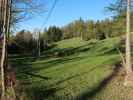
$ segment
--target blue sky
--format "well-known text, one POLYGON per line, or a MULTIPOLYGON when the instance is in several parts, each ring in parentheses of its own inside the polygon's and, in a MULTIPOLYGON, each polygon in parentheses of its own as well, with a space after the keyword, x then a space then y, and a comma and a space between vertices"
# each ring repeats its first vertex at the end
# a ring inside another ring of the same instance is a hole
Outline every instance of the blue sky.
MULTIPOLYGON (((101 20, 110 17, 110 14, 105 12, 104 6, 105 8, 109 3, 113 1, 114 0, 58 0, 57 4, 52 13, 51 16, 47 22, 43 27, 48 27, 52 25, 63 26, 73 21, 74 20, 79 19, 80 17, 84 19, 85 20, 93 19, 94 20, 101 20)), ((40 28, 44 22, 52 5, 53 5, 54 0, 40 0, 40 2, 45 4, 45 7, 46 11, 44 11, 41 15, 37 15, 30 19, 20 23, 19 27, 21 27, 17 30, 25 29, 30 30, 32 30, 36 28, 40 28)))

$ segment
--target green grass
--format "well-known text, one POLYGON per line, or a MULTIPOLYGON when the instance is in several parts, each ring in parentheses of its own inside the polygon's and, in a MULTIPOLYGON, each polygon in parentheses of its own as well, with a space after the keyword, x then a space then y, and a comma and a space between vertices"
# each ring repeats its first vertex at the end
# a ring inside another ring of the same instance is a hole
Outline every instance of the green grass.
MULTIPOLYGON (((17 77, 18 79, 24 87, 28 95, 29 99, 34 100, 87 100, 91 100, 92 98, 95 100, 107 100, 106 97, 108 94, 103 99, 103 94, 106 94, 104 92, 100 94, 98 93, 104 86, 105 85, 101 86, 101 83, 113 73, 115 68, 114 64, 115 64, 120 61, 120 58, 117 50, 116 49, 120 42, 120 38, 118 37, 116 38, 112 38, 100 41, 92 40, 88 41, 84 41, 79 38, 77 38, 66 40, 61 41, 56 43, 56 46, 50 50, 46 51, 43 52, 41 57, 37 59, 33 57, 27 57, 17 56, 11 57, 10 61, 16 69, 17 73, 17 77), (65 53, 68 52, 68 54, 61 56, 54 55, 55 53, 56 52, 60 53, 61 52, 65 53), (47 56, 45 55, 47 52, 47 56)), ((110 100, 119 100, 117 99, 107 99, 110 100)))

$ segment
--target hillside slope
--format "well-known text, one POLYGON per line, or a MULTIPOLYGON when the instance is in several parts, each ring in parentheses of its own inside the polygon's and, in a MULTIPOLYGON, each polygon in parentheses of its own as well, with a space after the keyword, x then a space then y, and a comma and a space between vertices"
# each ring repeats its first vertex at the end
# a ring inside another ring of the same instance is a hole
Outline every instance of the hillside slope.
POLYGON ((88 41, 84 41, 79 38, 75 38, 61 41, 56 43, 54 47, 52 49, 43 52, 41 57, 37 59, 33 57, 16 57, 11 57, 10 61, 16 68, 17 73, 17 77, 20 81, 22 85, 26 89, 29 99, 34 100, 93 100, 91 99, 98 100, 127 100, 124 95, 119 92, 117 95, 113 92, 117 92, 117 90, 121 90, 126 93, 127 91, 123 88, 121 89, 122 86, 113 86, 116 84, 122 84, 116 79, 115 78, 113 82, 113 79, 118 71, 119 73, 119 67, 118 62, 120 61, 120 57, 116 47, 118 47, 121 41, 119 37, 115 38, 112 38, 100 41, 92 40, 88 41), (109 88, 108 86, 109 83, 109 88))

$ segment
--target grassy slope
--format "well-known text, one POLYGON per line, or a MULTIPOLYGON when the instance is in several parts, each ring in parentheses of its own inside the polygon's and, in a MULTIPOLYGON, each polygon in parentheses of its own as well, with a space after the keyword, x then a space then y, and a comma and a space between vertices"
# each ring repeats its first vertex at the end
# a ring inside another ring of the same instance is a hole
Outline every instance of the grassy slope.
MULTIPOLYGON (((48 58, 44 55, 40 58, 39 59, 31 58, 22 58, 21 56, 21 59, 16 57, 11 59, 11 63, 12 61, 15 67, 16 65, 17 71, 18 79, 22 81, 22 85, 25 87, 29 97, 33 98, 36 100, 72 100, 70 99, 77 100, 92 100, 90 99, 99 100, 117 100, 120 95, 116 95, 115 94, 113 98, 110 98, 110 93, 112 93, 114 89, 112 89, 112 87, 113 82, 109 83, 110 87, 105 86, 107 82, 103 82, 106 80, 107 81, 113 78, 108 79, 112 74, 114 72, 115 66, 113 66, 116 62, 120 61, 120 58, 116 49, 116 48, 120 41, 120 38, 114 38, 108 39, 101 41, 92 40, 90 41, 83 41, 79 39, 81 38, 73 38, 75 39, 64 40, 57 43, 56 44, 57 46, 46 53, 55 54, 55 52, 70 52, 68 57, 67 55, 59 57, 57 56, 48 57, 48 58), (72 52, 69 51, 74 51, 72 52)), ((121 100, 126 100, 124 99, 118 99, 121 100)), ((116 86, 113 88, 117 88, 116 86)))

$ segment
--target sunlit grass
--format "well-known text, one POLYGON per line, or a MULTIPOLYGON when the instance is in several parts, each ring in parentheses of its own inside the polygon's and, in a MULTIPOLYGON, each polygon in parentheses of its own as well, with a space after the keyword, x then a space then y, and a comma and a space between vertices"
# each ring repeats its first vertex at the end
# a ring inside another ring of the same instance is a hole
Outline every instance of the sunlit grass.
MULTIPOLYGON (((116 48, 119 43, 120 43, 120 39, 118 38, 113 38, 100 41, 92 40, 88 41, 84 41, 79 38, 75 38, 73 39, 65 40, 55 43, 58 45, 50 51, 55 52, 53 51, 58 49, 58 53, 65 49, 67 49, 76 48, 71 50, 75 50, 74 53, 71 54, 67 56, 52 56, 48 58, 44 58, 42 57, 38 59, 35 59, 31 57, 23 58, 22 55, 19 59, 19 56, 16 60, 14 56, 12 60, 10 60, 16 68, 17 70, 17 75, 18 79, 22 82, 30 98, 38 98, 34 100, 70 100, 72 99, 77 100, 77 98, 81 100, 84 100, 84 94, 90 93, 87 98, 91 98, 91 93, 94 92, 95 94, 95 88, 98 87, 101 82, 113 72, 114 67, 113 65, 119 61, 120 61, 120 58, 118 52, 116 48)), ((103 100, 98 97, 99 99, 96 100, 103 100)))

